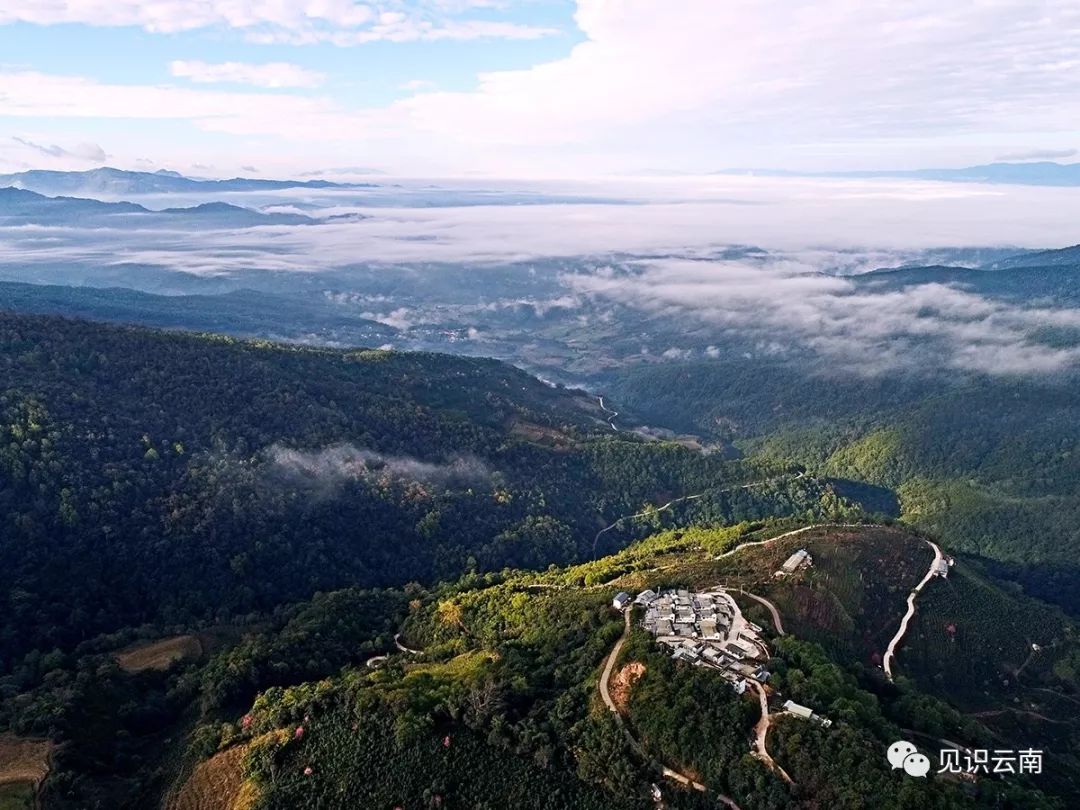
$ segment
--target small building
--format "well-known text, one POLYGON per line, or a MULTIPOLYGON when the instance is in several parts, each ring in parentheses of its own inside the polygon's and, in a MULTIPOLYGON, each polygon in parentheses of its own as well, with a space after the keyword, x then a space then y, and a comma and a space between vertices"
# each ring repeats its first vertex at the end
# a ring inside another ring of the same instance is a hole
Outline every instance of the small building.
POLYGON ((943 558, 936 561, 934 565, 934 575, 944 578, 948 578, 949 568, 949 563, 943 558))
POLYGON ((741 695, 745 693, 748 687, 747 681, 744 679, 739 679, 732 684, 734 690, 737 694, 741 695))
POLYGON ((642 592, 635 598, 634 603, 639 605, 648 606, 652 604, 657 598, 657 593, 652 590, 646 590, 642 592))
POLYGON ((786 700, 783 705, 784 710, 788 712, 804 719, 809 720, 813 718, 814 714, 813 710, 807 707, 797 704, 790 700, 786 700))
POLYGON ((812 565, 812 557, 806 549, 799 549, 790 556, 782 565, 780 569, 777 573, 778 576, 792 575, 802 568, 806 566, 812 565))
POLYGON ((763 684, 768 682, 771 676, 771 673, 763 667, 758 667, 754 673, 754 679, 763 684))
POLYGON ((626 592, 620 592, 614 597, 612 604, 613 608, 620 611, 624 610, 631 602, 630 594, 626 592))
POLYGON ((817 723, 826 728, 831 727, 832 720, 816 713, 811 709, 788 700, 783 704, 783 708, 788 712, 804 719, 817 723))
POLYGON ((744 657, 752 657, 757 654, 757 650, 752 640, 748 640, 741 633, 739 637, 733 640, 727 645, 728 650, 732 646, 737 647, 742 653, 744 657))
POLYGON ((687 661, 691 663, 696 663, 699 659, 699 654, 691 647, 685 646, 681 646, 676 649, 673 655, 673 659, 687 661))

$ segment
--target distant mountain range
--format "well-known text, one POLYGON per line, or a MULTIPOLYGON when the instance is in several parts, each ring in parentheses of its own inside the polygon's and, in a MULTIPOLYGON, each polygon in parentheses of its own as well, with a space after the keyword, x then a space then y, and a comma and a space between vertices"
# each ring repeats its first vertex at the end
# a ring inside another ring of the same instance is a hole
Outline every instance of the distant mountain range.
POLYGON ((244 178, 212 180, 190 178, 173 171, 139 172, 105 167, 81 172, 40 170, 31 170, 14 174, 0 175, 0 186, 10 186, 49 195, 73 194, 110 196, 191 192, 224 192, 269 191, 293 188, 324 189, 352 189, 377 187, 374 183, 339 183, 323 180, 279 180, 244 178))
POLYGON ((317 221, 301 214, 285 213, 266 213, 222 202, 206 203, 191 207, 168 208, 156 211, 132 202, 105 202, 99 200, 64 196, 52 197, 13 187, 2 187, 0 191, 0 225, 22 225, 26 224, 57 225, 122 224, 130 227, 162 225, 167 222, 174 224, 197 224, 210 227, 225 228, 249 227, 259 225, 288 225, 311 224, 317 221))
POLYGON ((1053 162, 998 162, 984 165, 961 168, 939 168, 908 170, 881 170, 834 172, 805 172, 769 169, 725 169, 713 173, 721 175, 784 177, 825 177, 858 179, 863 178, 902 178, 957 182, 1069 187, 1080 186, 1080 163, 1064 164, 1053 162))

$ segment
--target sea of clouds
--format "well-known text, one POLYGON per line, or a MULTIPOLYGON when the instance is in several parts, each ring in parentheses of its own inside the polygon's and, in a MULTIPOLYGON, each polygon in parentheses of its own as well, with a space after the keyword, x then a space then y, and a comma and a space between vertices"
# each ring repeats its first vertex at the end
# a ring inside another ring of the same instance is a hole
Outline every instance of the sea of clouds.
MULTIPOLYGON (((933 346, 941 366, 1004 374, 1054 372, 1080 363, 1080 349, 1041 343, 1038 334, 1047 328, 1074 329, 1080 326, 1080 311, 1047 301, 1027 306, 988 298, 959 286, 934 284, 880 292, 853 284, 851 277, 877 268, 938 261, 950 247, 1053 248, 1074 243, 1080 218, 1080 189, 899 181, 716 176, 529 183, 459 181, 459 193, 471 199, 482 193, 489 204, 447 205, 447 184, 429 190, 440 205, 427 206, 423 183, 394 193, 402 205, 366 205, 364 193, 302 190, 258 195, 257 204, 278 210, 291 205, 325 221, 315 226, 272 226, 192 232, 183 228, 100 228, 23 226, 0 228, 0 265, 19 268, 33 281, 35 267, 59 264, 106 268, 129 264, 151 266, 205 278, 257 272, 310 277, 332 270, 339 295, 364 294, 347 288, 350 267, 379 268, 386 274, 438 265, 506 266, 506 273, 528 272, 529 262, 562 262, 556 284, 535 301, 566 309, 590 301, 594 317, 604 317, 605 305, 633 308, 646 313, 687 318, 722 335, 734 332, 794 343, 869 373, 912 364, 913 347, 933 346), (768 255, 727 259, 724 252, 735 244, 763 248, 768 255), (366 216, 358 220, 326 219, 349 212, 366 216)), ((524 299, 493 291, 469 313, 473 333, 482 333, 484 312, 520 305, 524 299)), ((382 320, 404 330, 416 323, 412 305, 388 300, 382 320)), ((670 358, 692 350, 673 344, 670 358)), ((363 314, 379 317, 369 304, 363 314)))

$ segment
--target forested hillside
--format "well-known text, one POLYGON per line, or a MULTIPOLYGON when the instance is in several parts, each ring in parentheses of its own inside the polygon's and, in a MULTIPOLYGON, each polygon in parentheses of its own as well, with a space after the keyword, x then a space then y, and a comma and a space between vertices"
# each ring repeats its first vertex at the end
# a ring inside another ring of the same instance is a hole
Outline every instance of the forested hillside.
POLYGON ((670 426, 733 441, 751 455, 774 462, 800 463, 817 473, 871 482, 897 490, 905 519, 934 532, 951 545, 998 561, 1034 594, 1057 601, 1074 611, 1080 610, 1076 560, 1080 551, 1080 496, 1080 412, 1076 378, 1069 376, 992 378, 978 375, 893 374, 869 377, 840 376, 779 363, 732 361, 688 365, 680 364, 642 368, 622 378, 614 390, 643 420, 665 418, 670 426))
MULTIPOLYGON (((1063 807, 1026 779, 981 778, 967 785, 942 776, 920 781, 890 771, 882 752, 894 738, 917 733, 994 746, 997 730, 921 690, 926 661, 912 657, 916 678, 891 685, 853 649, 876 641, 862 633, 862 624, 879 625, 888 636, 899 622, 905 591, 928 563, 925 545, 917 536, 885 528, 819 530, 717 559, 715 551, 769 538, 775 527, 745 524, 737 527, 664 532, 601 561, 542 573, 476 577, 413 596, 403 627, 409 649, 371 666, 353 666, 326 680, 264 691, 250 706, 234 707, 231 723, 204 725, 197 736, 205 766, 193 768, 180 796, 191 795, 213 773, 230 770, 237 794, 257 808, 380 806, 497 808, 509 798, 519 808, 646 808, 652 781, 661 782, 667 807, 715 807, 717 793, 732 797, 744 810, 831 805, 840 807, 943 808, 976 806, 1063 807), (600 702, 596 684, 604 658, 621 634, 622 618, 608 606, 615 591, 653 586, 711 588, 718 582, 766 593, 781 603, 784 620, 796 628, 792 637, 771 637, 770 689, 834 718, 830 728, 785 714, 774 718, 768 745, 795 782, 789 785, 746 750, 758 713, 757 697, 739 695, 714 671, 674 661, 645 632, 633 627, 616 668, 636 671, 617 722, 600 702), (799 545, 811 548, 818 562, 805 576, 779 583, 772 574, 779 561, 799 545), (660 762, 700 779, 708 791, 681 790, 655 769, 660 762), (828 626, 827 646, 806 639, 840 615, 857 620, 849 626, 828 626)), ((1043 690, 1064 696, 1078 684, 1051 671, 1075 649, 1075 640, 1062 638, 1041 667, 993 698, 997 705, 1043 690)), ((992 655, 1011 629, 967 640, 965 661, 992 655)), ((1060 749, 1047 788, 1069 791, 1070 753, 1060 749)), ((1049 724, 1023 738, 1033 745, 1055 729, 1049 724)), ((968 613, 978 613, 980 602, 962 597, 968 613)), ((1049 611, 1025 599, 1024 610, 1049 611)), ((993 598, 1005 598, 988 583, 993 598)), ((945 594, 947 581, 933 586, 945 594)))
POLYGON ((0 589, 6 600, 0 638, 0 660, 7 669, 29 650, 65 650, 98 634, 145 622, 181 624, 234 617, 308 597, 316 591, 349 586, 373 587, 455 578, 463 572, 566 563, 610 550, 636 536, 633 523, 620 524, 597 541, 598 531, 616 519, 684 495, 762 480, 769 486, 712 504, 711 520, 736 520, 768 514, 816 514, 843 507, 828 487, 808 478, 786 487, 782 467, 752 465, 612 432, 591 398, 552 387, 496 361, 367 350, 337 351, 107 326, 60 319, 0 314, 0 512, 5 543, 0 548, 0 589))
MULTIPOLYGON (((899 787, 897 806, 954 807, 964 802, 953 784, 897 784, 876 753, 901 723, 982 740, 985 733, 920 689, 943 696, 927 674, 942 652, 931 627, 919 626, 909 684, 885 685, 873 663, 927 554, 920 541, 893 530, 845 530, 857 547, 829 558, 840 537, 826 533, 814 549, 822 575, 787 593, 771 575, 790 547, 716 557, 806 521, 858 524, 895 509, 889 491, 846 479, 869 478, 908 491, 892 455, 829 449, 810 434, 802 452, 785 452, 782 439, 751 461, 613 431, 593 398, 545 384, 496 361, 372 350, 330 350, 0 314, 0 515, 0 591, 5 597, 0 726, 48 754, 42 795, 55 810, 204 807, 202 797, 235 786, 249 807, 341 807, 343 801, 407 806, 500 807, 508 795, 520 807, 645 808, 659 762, 672 762, 704 781, 711 793, 674 792, 670 807, 712 807, 712 793, 735 794, 744 810, 834 803, 850 807, 899 787), (597 703, 596 673, 623 627, 608 606, 615 590, 660 586, 709 587, 721 579, 765 589, 790 616, 797 638, 776 640, 772 667, 778 687, 845 720, 836 735, 778 720, 770 744, 798 778, 794 789, 745 752, 757 707, 705 672, 676 665, 635 629, 620 659, 646 671, 625 704, 625 721, 644 741, 634 745, 597 703), (875 764, 850 772, 832 766, 855 757, 875 764), (808 744, 833 751, 827 758, 801 756, 808 744), (383 773, 375 791, 363 774, 383 773), (807 474, 796 461, 836 477, 807 474)), ((1056 614, 1050 655, 1026 668, 1035 686, 1061 693, 1076 689, 1072 626, 1056 614)), ((950 669, 991 683, 969 705, 994 712, 1015 693, 992 684, 995 649, 972 648, 976 631, 950 669)), ((927 603, 974 625, 980 598, 1000 613, 1012 604, 989 578, 981 591, 967 587, 927 603)), ((1027 785, 980 787, 978 799, 994 806, 1013 791, 1031 806, 1055 806, 1027 785)), ((1020 629, 1001 621, 1014 667, 1020 629)), ((1020 615, 1049 616, 1027 600, 1020 615)), ((953 464, 971 463, 958 447, 953 464)), ((1071 790, 1071 777, 1049 788, 1071 790)))

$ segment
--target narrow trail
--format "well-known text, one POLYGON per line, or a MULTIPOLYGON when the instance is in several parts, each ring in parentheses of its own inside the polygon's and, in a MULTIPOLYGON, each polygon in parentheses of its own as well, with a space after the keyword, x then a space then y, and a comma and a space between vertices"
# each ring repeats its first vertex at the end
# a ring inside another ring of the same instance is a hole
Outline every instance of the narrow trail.
MULTIPOLYGON (((660 513, 668 510, 674 506, 681 503, 700 499, 710 495, 716 495, 749 489, 760 486, 785 478, 789 474, 783 474, 740 485, 708 490, 674 499, 659 507, 620 517, 611 524, 600 530, 594 538, 592 549, 592 556, 595 560, 598 542, 601 536, 625 521, 660 513)), ((779 537, 756 543, 749 543, 744 545, 754 545, 779 539, 779 537)), ((805 473, 801 472, 793 476, 793 480, 804 477, 805 473)), ((802 529, 788 534, 795 534, 806 529, 802 529)), ((726 556, 736 550, 719 556, 726 556)))
POLYGON ((665 766, 661 769, 664 776, 684 785, 700 792, 707 792, 705 786, 695 781, 684 775, 665 766))
POLYGON ((54 767, 54 748, 50 746, 46 759, 46 769, 44 774, 37 782, 34 787, 33 796, 33 806, 34 810, 44 810, 45 806, 45 784, 54 767))
POLYGON ((766 691, 762 686, 755 681, 749 680, 747 681, 758 696, 760 704, 761 715, 754 728, 755 736, 755 756, 760 760, 771 770, 778 774, 788 785, 794 785, 793 781, 784 769, 772 758, 767 749, 767 737, 771 722, 766 691))
POLYGON ((786 633, 783 628, 782 621, 778 610, 772 602, 765 598, 741 589, 737 592, 761 604, 767 608, 771 614, 773 623, 778 635, 782 636, 786 633))
POLYGON ((969 713, 966 716, 979 718, 1000 716, 1007 714, 1016 714, 1031 717, 1046 722, 1056 724, 1067 725, 1068 721, 1056 719, 1034 711, 1009 707, 1001 709, 984 711, 969 713))
POLYGON ((890 682, 894 679, 892 669, 892 664, 895 657, 895 651, 906 633, 909 623, 915 612, 915 601, 917 596, 932 578, 939 563, 944 557, 938 545, 930 540, 926 540, 927 544, 934 550, 934 558, 929 569, 922 579, 911 592, 907 599, 907 610, 901 621, 899 629, 889 644, 883 660, 883 665, 886 676, 890 682))
POLYGON ((1033 691, 1045 692, 1055 697, 1063 699, 1076 704, 1080 706, 1080 699, 1071 696, 1054 690, 1043 687, 1028 687, 1033 691))
POLYGON ((1053 642, 1039 646, 1039 645, 1032 643, 1029 638, 1028 643, 1030 647, 1030 651, 1026 659, 1014 673, 1014 677, 1019 679, 1025 670, 1037 656, 1041 655, 1045 651, 1057 646, 1057 642, 1053 642))
MULTIPOLYGON (((701 792, 708 791, 705 786, 686 775, 663 765, 646 753, 643 747, 624 722, 610 694, 609 683, 617 659, 630 633, 631 615, 632 609, 628 607, 623 610, 624 620, 623 632, 607 656, 599 682, 599 693, 605 705, 612 714, 631 747, 644 761, 650 764, 665 777, 685 786, 701 792)), ((732 810, 742 810, 732 798, 722 794, 716 794, 719 801, 732 810)))
POLYGON ((709 493, 699 493, 692 495, 686 496, 670 501, 662 506, 630 515, 622 516, 609 525, 599 531, 594 538, 592 549, 592 557, 595 558, 598 542, 601 536, 607 532, 615 528, 620 524, 625 521, 660 513, 669 509, 676 504, 687 501, 699 499, 709 493))

